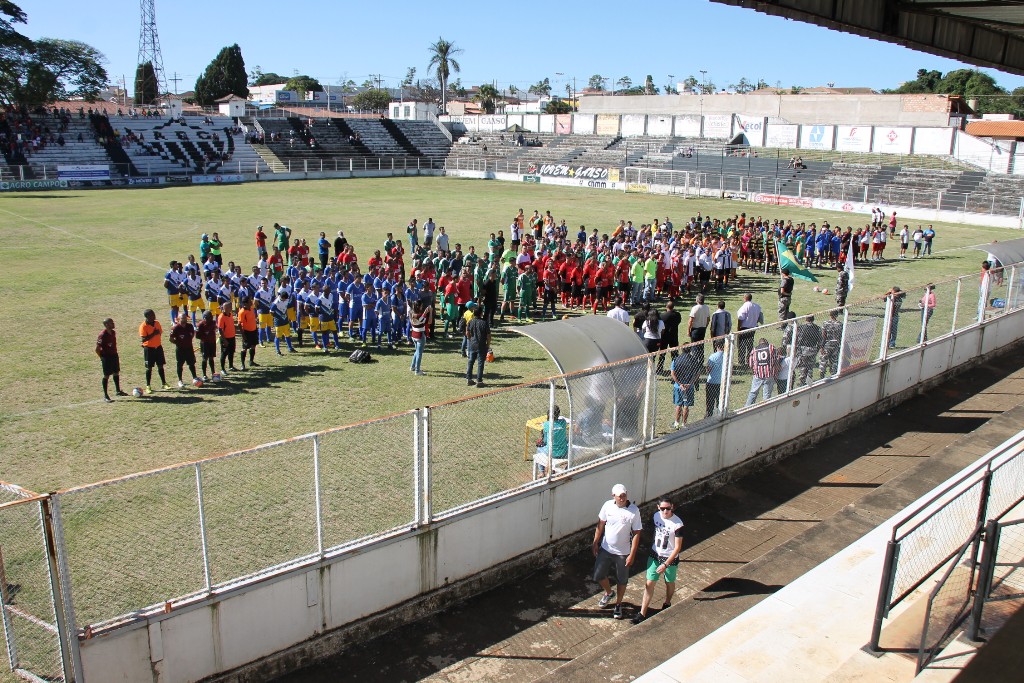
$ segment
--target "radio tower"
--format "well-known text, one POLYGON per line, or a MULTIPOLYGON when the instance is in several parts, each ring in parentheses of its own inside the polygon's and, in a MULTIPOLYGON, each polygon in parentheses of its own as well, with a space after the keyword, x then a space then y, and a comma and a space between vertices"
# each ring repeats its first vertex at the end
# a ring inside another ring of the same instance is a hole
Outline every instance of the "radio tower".
POLYGON ((157 31, 155 11, 155 0, 140 0, 140 11, 141 19, 137 65, 141 66, 147 63, 152 63, 152 72, 143 68, 144 80, 142 92, 151 92, 152 84, 151 79, 155 79, 157 97, 158 99, 167 93, 167 87, 159 39, 157 31))

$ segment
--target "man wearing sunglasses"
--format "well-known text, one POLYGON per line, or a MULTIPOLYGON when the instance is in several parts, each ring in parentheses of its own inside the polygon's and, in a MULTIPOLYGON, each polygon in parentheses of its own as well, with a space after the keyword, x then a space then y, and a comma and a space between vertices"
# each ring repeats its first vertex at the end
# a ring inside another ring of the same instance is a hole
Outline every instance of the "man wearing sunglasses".
POLYGON ((637 625, 646 618, 655 587, 663 576, 666 584, 666 595, 662 610, 670 606, 675 587, 678 560, 683 544, 683 522, 674 513, 673 502, 663 499, 658 503, 658 511, 653 515, 654 538, 648 559, 645 589, 640 611, 635 614, 631 621, 637 625))

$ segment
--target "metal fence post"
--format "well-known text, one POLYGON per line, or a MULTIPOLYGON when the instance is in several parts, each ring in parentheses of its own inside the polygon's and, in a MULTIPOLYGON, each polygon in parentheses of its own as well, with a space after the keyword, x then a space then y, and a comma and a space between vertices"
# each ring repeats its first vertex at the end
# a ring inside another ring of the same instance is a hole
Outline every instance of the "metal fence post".
POLYGON ((795 373, 795 369, 794 365, 795 359, 796 339, 798 330, 798 326, 795 318, 793 322, 794 326, 793 333, 790 342, 789 359, 789 368, 787 372, 786 389, 786 394, 790 393, 792 389, 792 381, 795 373))
POLYGON ((869 645, 869 649, 874 652, 881 652, 879 642, 883 621, 888 614, 895 569, 898 560, 900 545, 895 540, 890 540, 887 545, 883 566, 881 581, 869 645))
POLYGON ((60 496, 52 496, 50 500, 53 537, 53 541, 57 556, 58 571, 60 582, 61 603, 63 607, 67 642, 70 648, 73 669, 72 674, 72 680, 79 680, 83 674, 80 646, 78 638, 70 571, 67 561, 66 548, 62 518, 60 496))
POLYGON ((736 333, 730 333, 726 339, 723 354, 723 364, 720 388, 719 392, 719 419, 724 420, 728 412, 728 402, 730 398, 734 364, 733 354, 736 338, 736 333))
POLYGON ((432 484, 431 461, 432 457, 431 412, 430 407, 423 407, 422 412, 422 421, 423 427, 421 433, 423 445, 423 450, 422 454, 423 464, 421 471, 422 481, 422 515, 424 523, 429 523, 432 518, 432 484))
MULTIPOLYGON (((64 601, 64 597, 61 591, 56 541, 53 531, 52 518, 48 497, 43 497, 39 502, 39 512, 47 564, 47 572, 50 585, 51 599, 57 630, 58 641, 65 680, 74 680, 74 667, 71 648, 69 644, 70 633, 66 627, 64 601), (69 679, 68 673, 73 674, 69 679)), ((12 667, 17 660, 15 645, 5 609, 3 609, 3 623, 8 642, 9 650, 13 654, 10 660, 12 667)), ((3 603, 7 603, 7 587, 5 582, 0 588, 0 593, 3 597, 3 603)), ((7 577, 0 577, 5 581, 7 577)))
POLYGON ((958 278, 957 281, 952 318, 952 323, 951 334, 956 332, 956 324, 957 316, 960 300, 962 282, 962 278, 958 278))
POLYGON ((554 381, 552 379, 549 383, 549 406, 548 419, 550 426, 548 434, 543 434, 547 448, 548 465, 546 471, 546 479, 550 482, 554 468, 553 438, 554 430, 554 411, 556 395, 556 389, 554 381))
POLYGON ((836 363, 836 370, 833 377, 838 377, 841 373, 843 369, 843 350, 847 336, 848 325, 849 321, 849 310, 848 306, 843 308, 843 320, 842 331, 839 348, 837 352, 838 356, 836 363))
POLYGON ((889 345, 890 329, 892 321, 893 301, 892 297, 886 297, 886 305, 883 321, 882 338, 880 344, 879 354, 878 359, 883 360, 887 359, 889 345))
POLYGON ((652 404, 652 396, 653 384, 652 377, 654 365, 651 358, 648 357, 647 364, 646 383, 644 395, 644 411, 643 424, 641 438, 641 447, 646 443, 651 425, 654 421, 651 414, 652 404))
POLYGON ((423 489, 421 430, 421 415, 419 411, 413 412, 413 481, 414 515, 414 525, 419 526, 423 523, 422 504, 423 502, 421 492, 423 489))
POLYGON ((205 586, 207 593, 211 591, 212 584, 206 527, 204 498, 202 482, 201 463, 197 462, 195 466, 195 476, 197 495, 197 501, 200 532, 201 548, 204 572, 205 586))
POLYGON ((921 331, 919 337, 918 343, 923 345, 926 340, 927 336, 927 325, 929 317, 929 308, 928 308, 930 288, 926 286, 923 297, 921 301, 922 314, 921 325, 921 331))
POLYGON ((314 435, 313 440, 314 491, 315 505, 315 520, 317 539, 317 547, 318 553, 322 558, 324 551, 321 486, 320 467, 320 439, 319 435, 314 435))
POLYGON ((989 594, 994 576, 995 563, 997 558, 1000 532, 1000 527, 997 520, 989 520, 986 526, 984 534, 984 548, 980 559, 978 579, 967 634, 968 639, 974 642, 978 642, 981 628, 981 622, 985 603, 989 594))

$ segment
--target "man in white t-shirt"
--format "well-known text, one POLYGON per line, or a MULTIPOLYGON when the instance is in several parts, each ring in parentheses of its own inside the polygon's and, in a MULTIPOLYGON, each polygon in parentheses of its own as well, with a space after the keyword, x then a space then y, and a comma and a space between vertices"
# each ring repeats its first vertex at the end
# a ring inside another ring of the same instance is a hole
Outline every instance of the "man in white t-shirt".
POLYGON ((631 320, 629 312, 624 308, 622 307, 621 302, 616 301, 612 309, 607 312, 607 317, 614 319, 628 326, 631 320))
POLYGON ((628 582, 628 568, 633 564, 639 544, 639 533, 643 527, 638 507, 629 501, 625 485, 617 484, 612 488, 612 499, 605 502, 600 511, 592 547, 593 553, 596 559, 593 577, 600 585, 604 592, 599 601, 599 607, 606 607, 615 599, 613 618, 622 619, 622 602, 628 582), (613 566, 616 574, 616 592, 612 592, 608 575, 613 566))
POLYGON ((663 498, 658 502, 658 511, 653 515, 654 535, 648 559, 645 589, 640 611, 633 617, 632 622, 636 625, 645 619, 656 585, 663 576, 666 583, 666 596, 662 608, 666 609, 670 606, 675 587, 678 560, 683 544, 683 523, 679 517, 674 514, 674 506, 672 502, 663 498))

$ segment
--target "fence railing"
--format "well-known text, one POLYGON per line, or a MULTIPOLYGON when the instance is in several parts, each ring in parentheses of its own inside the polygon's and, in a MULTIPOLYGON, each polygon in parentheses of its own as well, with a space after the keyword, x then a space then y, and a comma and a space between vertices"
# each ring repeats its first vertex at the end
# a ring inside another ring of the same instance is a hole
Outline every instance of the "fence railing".
POLYGON ((925 652, 933 652, 949 633, 966 615, 976 576, 975 572, 987 521, 1000 519, 1024 499, 1024 432, 1008 441, 893 525, 891 538, 887 546, 870 645, 872 649, 879 650, 883 625, 891 610, 929 580, 945 570, 932 592, 922 637, 920 661, 926 664, 925 652), (950 622, 939 629, 931 622, 935 599, 948 607, 957 602, 956 609, 938 610, 943 614, 934 618, 950 622))
MULTIPOLYGON (((1004 269, 1003 288, 978 287, 976 274, 933 284, 937 304, 930 315, 916 304, 925 291, 909 292, 906 300, 877 297, 807 316, 787 318, 750 330, 693 342, 605 365, 215 457, 66 490, 40 498, 53 514, 14 520, 0 512, 5 534, 23 538, 25 549, 42 554, 50 538, 59 575, 37 573, 25 583, 63 609, 36 609, 37 627, 45 631, 66 614, 66 643, 74 660, 80 636, 94 635, 155 613, 194 602, 272 574, 331 556, 495 501, 655 443, 756 408, 756 404, 782 399, 866 365, 916 348, 1001 315, 1024 304, 1017 266, 1004 269), (535 445, 556 405, 567 420, 565 451, 541 452, 535 445), (51 516, 53 535, 40 540, 38 531, 51 516)), ((1002 482, 1019 475, 1016 463, 991 468, 990 500, 1002 506, 1002 482)), ((22 631, 7 629, 8 650, 30 651, 22 631)), ((37 676, 51 675, 41 663, 37 676)), ((5 544, 4 561, 13 560, 5 544)))

